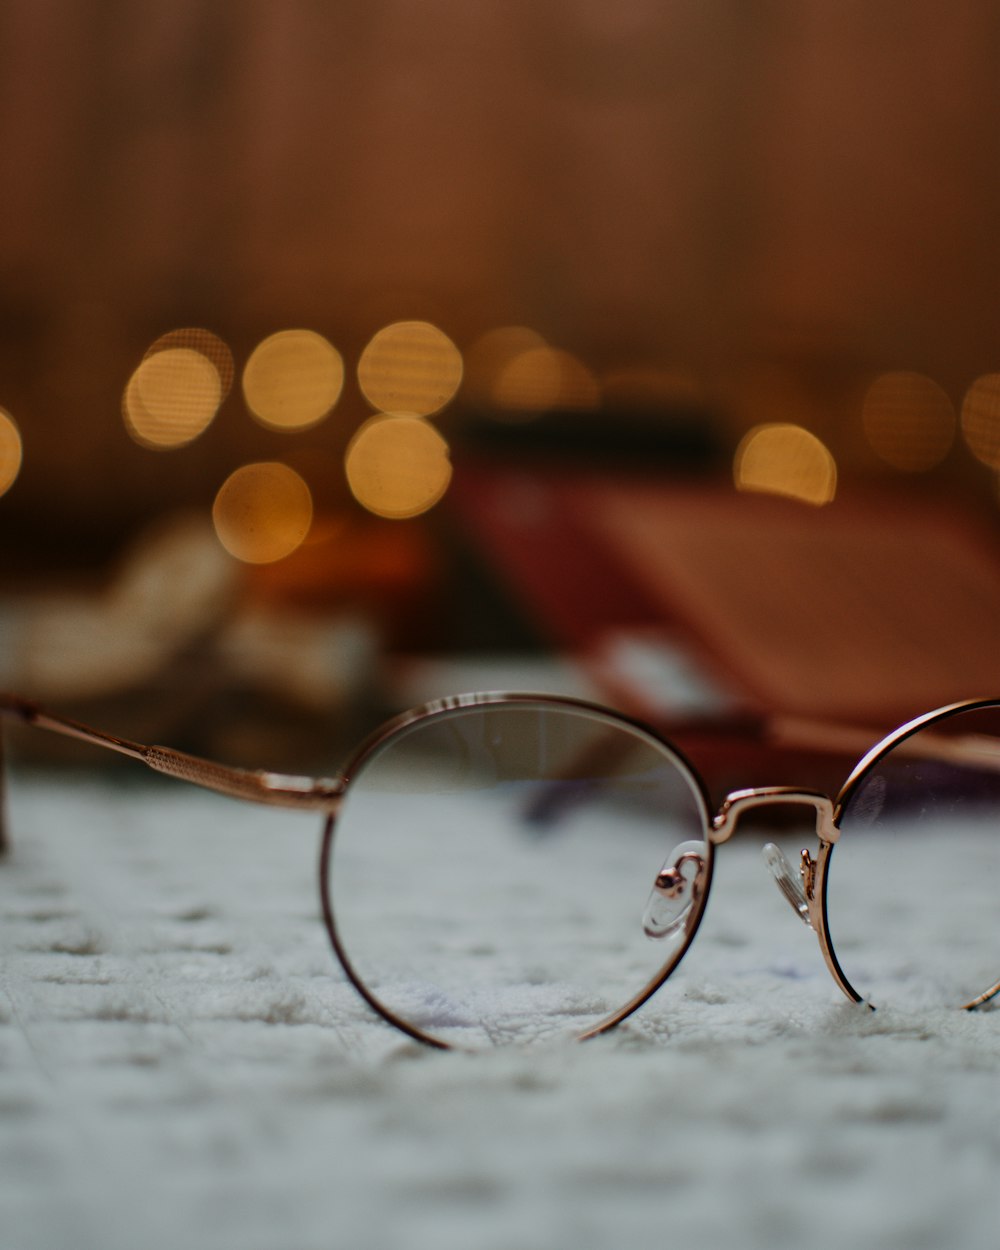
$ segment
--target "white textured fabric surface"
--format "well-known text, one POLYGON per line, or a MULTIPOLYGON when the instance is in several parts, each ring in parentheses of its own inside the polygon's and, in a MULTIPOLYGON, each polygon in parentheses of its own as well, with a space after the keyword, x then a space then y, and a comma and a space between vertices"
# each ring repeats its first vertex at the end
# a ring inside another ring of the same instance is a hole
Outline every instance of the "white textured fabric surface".
MULTIPOLYGON (((14 852, 0 870, 0 1245, 5 1250, 179 1250, 301 1250, 601 1248, 649 1244, 758 1247, 995 1247, 1000 1211, 1000 1013, 866 1011, 844 1002, 826 972, 813 936, 796 921, 761 865, 757 838, 721 847, 713 893, 695 948, 669 985, 627 1026, 594 1042, 445 1055, 413 1044, 378 1022, 339 975, 319 919, 315 873, 318 819, 279 815, 165 786, 20 784, 12 802, 14 852)), ((940 915, 965 904, 940 899, 940 915)))

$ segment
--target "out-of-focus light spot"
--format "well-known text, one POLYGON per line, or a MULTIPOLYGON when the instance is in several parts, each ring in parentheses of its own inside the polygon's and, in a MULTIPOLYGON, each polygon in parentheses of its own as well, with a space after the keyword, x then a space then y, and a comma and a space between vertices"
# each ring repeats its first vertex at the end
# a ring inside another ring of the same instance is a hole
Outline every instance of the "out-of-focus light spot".
POLYGON ((346 475, 351 491, 361 505, 375 514, 392 519, 403 519, 421 514, 437 503, 447 490, 452 472, 447 443, 438 430, 422 418, 403 415, 380 415, 370 419, 359 429, 348 446, 345 458, 346 475))
POLYGON ((737 489, 777 494, 817 505, 830 503, 836 494, 837 472, 833 457, 821 440, 800 425, 775 423, 758 426, 748 432, 737 448, 734 464, 734 476, 737 489))
POLYGON ((341 354, 321 335, 309 330, 285 330, 269 336, 254 349, 244 368, 242 383, 247 405, 256 419, 269 428, 288 431, 302 430, 315 425, 327 415, 339 399, 344 381, 344 369, 341 354))
POLYGON ((456 394, 463 376, 462 355, 451 339, 435 326, 423 321, 403 321, 388 325, 376 333, 363 350, 357 369, 359 385, 366 398, 372 406, 386 413, 428 416, 441 410, 456 394))
POLYGON ((529 418, 533 415, 554 409, 583 411, 598 408, 602 393, 595 377, 579 359, 567 351, 547 346, 539 346, 520 353, 511 360, 495 379, 491 396, 496 406, 515 418, 529 418))
POLYGON ((156 449, 166 449, 185 445, 201 434, 214 418, 223 395, 222 383, 216 365, 199 351, 184 347, 170 347, 146 356, 131 376, 123 396, 123 416, 128 430, 134 440, 144 446, 156 449))
POLYGON ((498 377, 517 356, 533 349, 547 346, 545 340, 537 331, 523 326, 508 326, 492 329, 481 336, 465 351, 465 371, 463 384, 465 393, 472 402, 483 407, 493 407, 493 388, 498 377))
POLYGON ((983 463, 995 469, 1000 469, 1000 374, 995 373, 981 376, 969 387, 964 398, 961 411, 961 427, 964 438, 973 455, 983 463))
POLYGON ((308 485, 294 470, 279 461, 247 464, 233 472, 218 490, 212 512, 216 533, 225 550, 244 562, 259 564, 270 563, 288 556, 302 544, 310 529, 313 513, 312 497, 308 485))
POLYGON ((235 367, 232 353, 226 343, 217 335, 207 329, 191 327, 174 330, 162 335, 152 343, 145 353, 146 358, 163 351, 173 348, 184 348, 199 352, 214 365, 218 373, 221 387, 221 397, 220 402, 225 400, 232 386, 235 374, 235 367))
POLYGON ((871 385, 864 399, 862 413, 863 425, 869 444, 879 457, 894 468, 907 472, 919 472, 931 469, 942 461, 953 444, 956 424, 954 407, 944 390, 931 379, 916 372, 898 371, 882 375, 871 385))
POLYGON ((23 456, 22 440, 17 426, 13 418, 4 409, 0 409, 0 495, 5 494, 13 484, 19 473, 23 456))

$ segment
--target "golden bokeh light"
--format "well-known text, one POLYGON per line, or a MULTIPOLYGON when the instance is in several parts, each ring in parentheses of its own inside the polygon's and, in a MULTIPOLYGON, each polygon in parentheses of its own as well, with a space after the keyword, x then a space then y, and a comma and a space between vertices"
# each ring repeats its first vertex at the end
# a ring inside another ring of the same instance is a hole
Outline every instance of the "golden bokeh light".
POLYGON ((22 441, 19 430, 12 416, 5 410, 0 407, 0 495, 5 494, 15 482, 21 467, 23 455, 22 441))
POLYGON ((362 352, 358 365, 358 382, 369 404, 385 413, 428 416, 439 411, 451 401, 461 384, 463 373, 462 355, 451 339, 435 326, 423 321, 402 321, 388 325, 374 335, 362 352))
POLYGON ((245 366, 242 379, 243 391, 248 407, 255 418, 269 429, 296 431, 314 426, 328 414, 340 397, 344 380, 344 367, 340 353, 321 335, 308 329, 281 331, 266 338, 254 349, 245 366))
POLYGON ((465 393, 472 402, 480 406, 493 407, 493 388, 498 377, 516 357, 527 351, 547 346, 545 339, 537 332, 525 326, 515 325, 494 328, 480 336, 465 352, 465 370, 463 382, 465 393))
POLYGON ((981 376, 969 387, 964 398, 961 411, 961 422, 962 434, 969 449, 978 460, 995 469, 1000 469, 1000 374, 994 373, 981 376))
POLYGON ((954 407, 944 390, 929 377, 912 371, 897 371, 881 375, 870 387, 863 401, 862 420, 868 442, 877 455, 890 466, 905 472, 926 472, 940 463, 948 453, 954 440, 956 421, 954 407))
POLYGON ((738 446, 734 461, 734 478, 738 490, 776 494, 816 505, 828 504, 835 498, 837 479, 836 462, 822 441, 805 428, 794 424, 772 423, 758 426, 747 433, 738 446))
POLYGON ((578 358, 568 351, 543 345, 518 353, 502 370, 495 379, 492 390, 492 398, 496 406, 515 418, 529 418, 533 415, 552 410, 593 410, 599 406, 601 399, 600 386, 592 373, 578 358))
POLYGON ((357 432, 346 449, 345 466, 348 483, 354 496, 363 507, 377 515, 393 519, 403 519, 419 515, 437 503, 447 490, 452 472, 448 444, 436 428, 418 416, 380 415, 369 419, 357 432))
POLYGON ((246 465, 234 471, 221 486, 215 498, 212 513, 216 533, 224 548, 241 561, 257 564, 271 563, 289 555, 302 544, 310 530, 313 514, 312 496, 307 484, 292 468, 280 462, 260 462, 246 465))
POLYGON ((221 403, 228 395, 235 377, 235 367, 232 353, 226 343, 217 335, 207 329, 192 327, 187 327, 174 330, 162 335, 152 343, 145 353, 146 358, 163 351, 173 348, 184 348, 199 352, 214 365, 218 373, 221 386, 221 403))
POLYGON ((169 347, 145 356, 130 378, 123 395, 123 415, 127 429, 136 442, 153 449, 168 449, 185 445, 201 434, 214 418, 223 397, 223 387, 218 370, 211 360, 197 350, 186 347, 169 347))

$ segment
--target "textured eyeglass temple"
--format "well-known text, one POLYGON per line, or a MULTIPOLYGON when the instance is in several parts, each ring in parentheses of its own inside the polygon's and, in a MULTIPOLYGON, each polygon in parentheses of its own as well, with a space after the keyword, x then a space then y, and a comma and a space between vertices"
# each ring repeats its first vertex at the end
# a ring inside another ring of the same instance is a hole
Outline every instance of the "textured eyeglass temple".
MULTIPOLYGON (((0 694, 0 717, 11 717, 25 723, 129 756, 157 772, 230 797, 278 807, 335 813, 340 804, 345 786, 342 778, 316 778, 236 768, 160 746, 148 746, 98 730, 70 719, 51 714, 30 701, 10 694, 0 694)), ((0 838, 0 850, 10 849, 5 831, 0 838)))
POLYGON ((143 747, 139 758, 154 771, 227 796, 272 806, 335 813, 343 796, 345 785, 341 778, 319 778, 234 768, 161 746, 143 747))

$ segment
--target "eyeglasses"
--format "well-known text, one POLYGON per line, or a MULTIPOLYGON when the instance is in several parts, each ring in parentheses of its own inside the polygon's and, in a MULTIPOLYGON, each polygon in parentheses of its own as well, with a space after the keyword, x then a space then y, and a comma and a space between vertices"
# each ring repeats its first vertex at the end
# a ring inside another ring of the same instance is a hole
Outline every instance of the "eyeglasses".
POLYGON ((393 719, 364 743, 337 776, 324 779, 240 770, 167 748, 137 744, 50 713, 16 696, 0 696, 0 715, 124 753, 158 772, 238 799, 323 813, 319 879, 323 920, 343 971, 372 1009, 405 1034, 439 1048, 486 1045, 528 1035, 592 1037, 618 1025, 657 992, 684 957, 702 921, 712 883, 716 848, 730 839, 748 811, 803 807, 815 818, 816 851, 804 849, 796 871, 774 842, 764 847, 765 860, 797 916, 816 932, 825 964, 847 999, 875 1006, 909 994, 911 1005, 976 1008, 1000 993, 1000 701, 968 701, 940 709, 900 726, 864 755, 836 796, 780 786, 736 790, 714 811, 705 784, 678 749, 639 722, 585 701, 527 694, 477 694, 444 699, 393 719), (948 897, 964 900, 958 920, 944 936, 931 921, 948 897), (995 884, 970 892, 969 880, 995 884))

